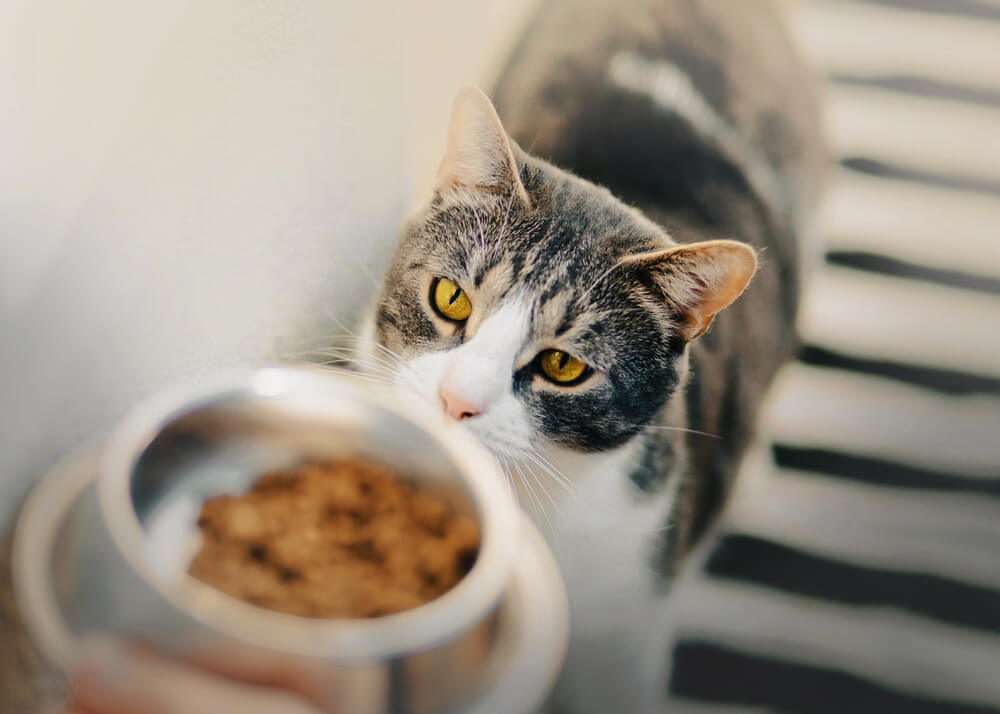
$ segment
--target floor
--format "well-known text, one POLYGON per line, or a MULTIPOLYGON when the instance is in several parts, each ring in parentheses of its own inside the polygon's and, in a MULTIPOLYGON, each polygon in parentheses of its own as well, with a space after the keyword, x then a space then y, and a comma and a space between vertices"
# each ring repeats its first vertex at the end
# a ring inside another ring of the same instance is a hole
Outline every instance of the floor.
POLYGON ((716 539, 703 549, 676 589, 670 711, 878 712, 986 712, 1000 705, 1000 378, 1000 0, 815 0, 798 4, 793 29, 825 78, 828 131, 840 163, 822 217, 826 261, 812 283, 800 319, 806 345, 798 361, 780 376, 766 411, 766 440, 748 462, 716 539))

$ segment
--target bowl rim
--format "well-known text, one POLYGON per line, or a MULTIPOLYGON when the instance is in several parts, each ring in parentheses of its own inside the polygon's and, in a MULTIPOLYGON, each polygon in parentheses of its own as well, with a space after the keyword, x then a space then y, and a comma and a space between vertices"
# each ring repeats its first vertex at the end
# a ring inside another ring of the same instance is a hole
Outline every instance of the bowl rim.
POLYGON ((12 552, 12 575, 14 595, 26 629, 47 660, 67 672, 76 664, 77 640, 62 614, 50 579, 46 573, 59 528, 87 490, 94 485, 101 450, 98 444, 88 444, 66 455, 50 468, 30 492, 16 523, 12 552))
POLYGON ((110 539, 140 579, 165 601, 207 627, 229 637, 289 654, 362 661, 389 658, 432 648, 456 638, 487 618, 498 606, 510 579, 521 520, 497 462, 462 425, 401 394, 361 383, 345 370, 285 365, 218 375, 162 391, 137 405, 113 430, 101 460, 97 482, 99 507, 110 539), (131 475, 140 457, 160 431, 173 421, 230 395, 264 399, 284 397, 283 405, 333 413, 339 400, 350 399, 392 414, 411 423, 443 450, 465 483, 478 515, 482 534, 479 555, 470 572, 449 591, 427 603, 399 613, 373 619, 317 619, 276 612, 241 601, 189 576, 167 583, 142 555, 148 537, 131 503, 131 475))

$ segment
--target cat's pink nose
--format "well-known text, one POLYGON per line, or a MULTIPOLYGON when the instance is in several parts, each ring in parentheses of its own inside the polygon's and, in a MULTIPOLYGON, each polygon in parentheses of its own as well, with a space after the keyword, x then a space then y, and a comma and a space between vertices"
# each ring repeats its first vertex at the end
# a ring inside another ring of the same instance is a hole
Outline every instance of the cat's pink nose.
POLYGON ((459 420, 470 418, 477 416, 482 410, 481 406, 457 396, 442 386, 438 391, 445 412, 454 419, 459 420))

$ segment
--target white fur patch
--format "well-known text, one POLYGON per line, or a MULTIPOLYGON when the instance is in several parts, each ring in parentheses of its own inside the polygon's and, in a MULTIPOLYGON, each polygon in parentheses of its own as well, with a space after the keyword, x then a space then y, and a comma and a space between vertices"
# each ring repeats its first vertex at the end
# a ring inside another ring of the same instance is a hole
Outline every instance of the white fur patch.
POLYGON ((657 495, 639 494, 628 477, 638 458, 639 440, 634 440, 615 450, 592 455, 552 448, 545 451, 548 461, 575 484, 575 492, 549 486, 559 506, 550 507, 549 526, 545 521, 539 526, 549 537, 568 590, 571 621, 571 646, 557 693, 558 704, 571 712, 656 711, 658 702, 651 696, 660 694, 666 665, 666 654, 663 592, 651 565, 657 543, 663 536, 680 479, 675 478, 657 495))
POLYGON ((673 63, 649 60, 633 53, 622 52, 613 56, 608 67, 608 75, 613 83, 624 89, 648 96, 655 104, 684 118, 707 141, 717 147, 741 168, 759 196, 770 206, 785 206, 787 202, 776 175, 765 160, 711 107, 686 74, 673 63))
POLYGON ((518 299, 504 304, 481 323, 473 336, 455 349, 427 353, 407 362, 397 375, 397 383, 402 387, 413 391, 436 406, 441 407, 439 392, 442 386, 462 400, 476 405, 480 412, 478 416, 466 420, 462 423, 497 455, 503 457, 518 455, 530 448, 535 430, 528 412, 512 392, 512 380, 516 360, 524 348, 529 324, 530 306, 518 299))

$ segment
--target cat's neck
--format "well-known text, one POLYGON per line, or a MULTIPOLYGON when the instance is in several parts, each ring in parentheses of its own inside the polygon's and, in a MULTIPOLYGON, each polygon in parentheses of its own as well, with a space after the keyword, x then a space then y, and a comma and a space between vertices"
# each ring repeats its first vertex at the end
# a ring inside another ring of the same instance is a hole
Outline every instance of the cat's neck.
POLYGON ((584 580, 592 575, 595 558, 604 561, 607 567, 629 571, 628 577, 640 577, 648 587, 659 576, 652 566, 662 549, 664 529, 669 528, 681 477, 662 445, 674 439, 670 433, 644 432, 617 449, 595 453, 583 453, 551 446, 541 452, 546 462, 546 468, 522 469, 527 476, 519 486, 519 497, 526 510, 550 542, 571 588, 576 577, 584 580), (642 475, 646 470, 662 473, 662 482, 653 487, 642 488, 642 475))
MULTIPOLYGON (((614 528, 635 504, 635 489, 628 478, 638 464, 642 448, 642 437, 636 437, 617 449, 601 452, 585 453, 554 446, 546 448, 541 452, 554 471, 565 477, 557 482, 554 476, 536 468, 538 475, 550 479, 544 484, 554 498, 542 502, 548 506, 545 510, 557 532, 595 531, 614 528)), ((542 523, 538 526, 545 529, 548 524, 542 523)))

